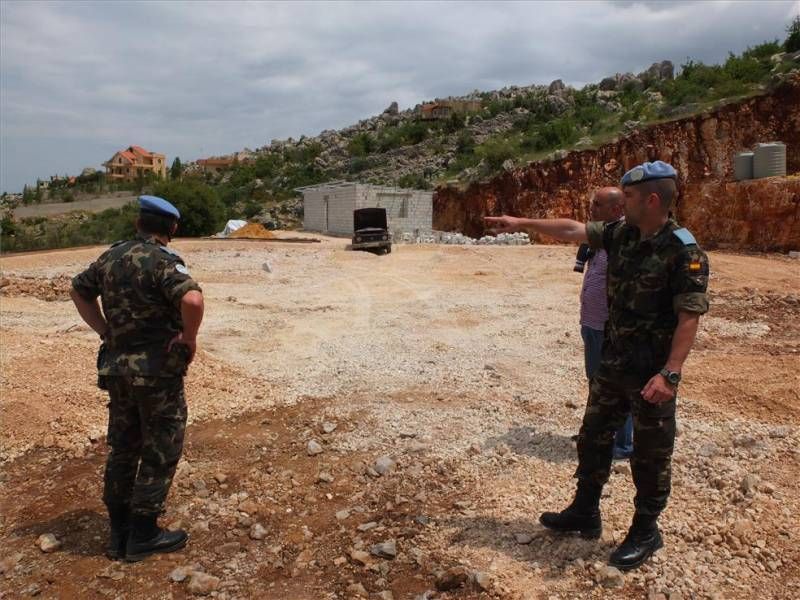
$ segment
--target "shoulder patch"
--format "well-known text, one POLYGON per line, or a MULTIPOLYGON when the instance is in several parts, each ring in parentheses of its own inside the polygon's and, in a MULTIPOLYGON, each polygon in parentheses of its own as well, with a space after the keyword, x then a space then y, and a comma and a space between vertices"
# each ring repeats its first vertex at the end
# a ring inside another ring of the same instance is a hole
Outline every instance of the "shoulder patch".
POLYGON ((672 232, 684 245, 697 245, 697 241, 688 229, 684 228, 680 228, 672 232))
POLYGON ((189 271, 188 270, 183 264, 179 263, 175 265, 176 272, 177 271, 185 275, 189 275, 189 271))

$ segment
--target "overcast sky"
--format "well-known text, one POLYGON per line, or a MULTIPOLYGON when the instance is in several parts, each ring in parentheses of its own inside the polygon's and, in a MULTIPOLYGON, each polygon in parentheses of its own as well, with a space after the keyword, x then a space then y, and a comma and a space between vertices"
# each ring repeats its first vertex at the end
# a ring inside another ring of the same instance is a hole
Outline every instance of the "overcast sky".
POLYGON ((800 1, 683 3, 677 2, 383 2, 287 2, 38 2, 2 0, 0 40, 0 190, 20 191, 23 185, 53 174, 75 174, 87 166, 97 168, 117 150, 135 144, 185 161, 268 144, 271 139, 315 135, 324 129, 340 128, 380 112, 395 99, 403 109, 430 98, 561 79, 577 87, 617 72, 644 70, 653 62, 669 58, 677 66, 688 57, 714 63, 763 40, 784 39, 787 23, 800 12, 800 1))

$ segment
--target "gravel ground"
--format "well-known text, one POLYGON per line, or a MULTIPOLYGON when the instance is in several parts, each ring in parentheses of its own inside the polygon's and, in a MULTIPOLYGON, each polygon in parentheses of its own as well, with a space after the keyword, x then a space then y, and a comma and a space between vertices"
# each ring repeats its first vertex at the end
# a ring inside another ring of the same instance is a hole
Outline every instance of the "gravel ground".
POLYGON ((93 385, 96 342, 66 299, 70 277, 100 252, 95 248, 0 258, 0 383, 2 482, 0 493, 0 591, 9 597, 180 598, 206 592, 220 598, 479 597, 526 598, 784 598, 800 596, 797 511, 800 338, 800 272, 797 263, 779 257, 712 254, 712 305, 682 383, 672 499, 662 521, 666 546, 647 566, 623 576, 606 570, 605 561, 630 524, 633 492, 627 463, 617 463, 603 500, 604 534, 599 542, 552 536, 537 525, 539 511, 562 508, 572 493, 576 451, 570 437, 579 427, 586 390, 577 317, 580 276, 572 272, 572 248, 399 246, 388 257, 344 251, 344 240, 324 238, 320 244, 297 245, 233 241, 177 242, 176 247, 205 291, 207 310, 198 358, 186 380, 191 426, 165 522, 190 527, 193 538, 185 552, 133 565, 111 563, 101 556, 106 528, 99 496, 104 451, 105 398, 93 385), (41 551, 37 536, 52 532, 62 545, 52 553, 41 551))

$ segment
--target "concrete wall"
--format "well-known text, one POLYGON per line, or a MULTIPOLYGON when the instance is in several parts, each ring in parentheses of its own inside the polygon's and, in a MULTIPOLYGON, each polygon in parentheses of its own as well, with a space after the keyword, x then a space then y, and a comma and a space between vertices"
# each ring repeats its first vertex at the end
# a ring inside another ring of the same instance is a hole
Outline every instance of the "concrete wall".
POLYGON ((405 232, 429 232, 432 228, 432 192, 364 184, 349 183, 327 186, 323 185, 303 190, 304 214, 304 229, 339 235, 353 235, 353 211, 358 208, 368 208, 375 207, 386 208, 389 230, 396 236, 405 232), (327 202, 327 224, 325 211, 327 202))
POLYGON ((162 178, 166 178, 167 169, 166 160, 166 156, 158 154, 155 157, 155 162, 156 172, 159 173, 162 178))
POLYGON ((304 203, 304 218, 303 223, 304 229, 337 235, 352 235, 353 229, 353 211, 356 207, 356 183, 347 185, 321 186, 303 191, 304 203))
POLYGON ((386 209, 389 229, 396 237, 405 232, 430 232, 432 228, 432 202, 433 192, 429 191, 398 188, 384 186, 358 185, 359 191, 357 198, 358 208, 378 207, 386 209))

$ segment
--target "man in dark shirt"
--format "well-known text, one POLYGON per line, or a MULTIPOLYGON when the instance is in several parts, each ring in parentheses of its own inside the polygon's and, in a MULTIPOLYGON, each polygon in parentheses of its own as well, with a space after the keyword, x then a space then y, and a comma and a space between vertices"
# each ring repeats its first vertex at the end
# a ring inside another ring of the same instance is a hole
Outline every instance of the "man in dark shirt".
POLYGON ((158 527, 157 520, 161 513, 182 451, 187 414, 183 378, 196 352, 196 336, 202 320, 204 307, 202 293, 179 256, 167 248, 180 217, 178 210, 166 200, 152 196, 141 196, 136 239, 115 243, 84 271, 73 279, 71 296, 81 317, 100 337, 102 342, 98 358, 98 385, 109 392, 108 457, 105 470, 103 499, 109 511, 111 532, 107 553, 110 558, 136 561, 158 552, 170 552, 184 547, 189 537, 184 530, 167 531, 158 527))
POLYGON ((578 440, 578 484, 574 500, 564 511, 543 513, 539 521, 548 528, 560 531, 577 531, 586 537, 599 538, 602 526, 599 507, 602 488, 609 478, 615 432, 630 410, 634 418, 634 448, 631 465, 636 491, 634 520, 625 539, 610 557, 610 564, 624 570, 638 567, 664 544, 656 521, 666 506, 671 487, 671 463, 675 434, 676 392, 684 362, 694 342, 701 315, 708 311, 707 288, 709 270, 706 256, 689 231, 681 227, 668 215, 676 194, 676 173, 671 165, 658 161, 637 166, 624 174, 621 183, 625 197, 625 221, 607 225, 601 222, 582 223, 567 219, 522 219, 506 216, 485 218, 497 233, 528 229, 566 241, 588 242, 592 248, 607 250, 609 313, 600 367, 591 382, 588 402, 578 440))

